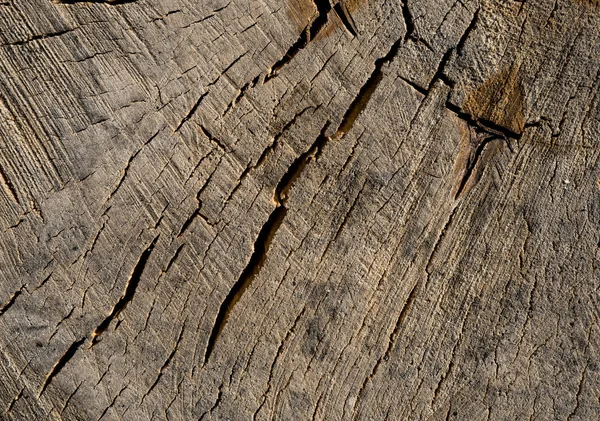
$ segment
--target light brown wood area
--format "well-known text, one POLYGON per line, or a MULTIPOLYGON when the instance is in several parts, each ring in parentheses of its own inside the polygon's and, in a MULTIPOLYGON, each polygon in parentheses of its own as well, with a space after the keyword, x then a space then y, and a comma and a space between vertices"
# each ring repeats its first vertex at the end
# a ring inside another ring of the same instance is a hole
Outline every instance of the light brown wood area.
POLYGON ((423 420, 600 420, 600 8, 597 1, 571 0, 157 0, 101 1, 0 0, 0 420, 423 420))

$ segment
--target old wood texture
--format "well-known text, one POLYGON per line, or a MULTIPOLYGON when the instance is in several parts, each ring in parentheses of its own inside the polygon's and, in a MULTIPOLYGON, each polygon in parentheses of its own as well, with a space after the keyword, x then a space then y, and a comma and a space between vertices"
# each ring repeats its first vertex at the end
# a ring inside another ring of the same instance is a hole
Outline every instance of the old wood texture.
POLYGON ((600 110, 600 4, 590 0, 334 0, 162 0, 96 1, 0 0, 0 419, 18 420, 600 420, 600 110))

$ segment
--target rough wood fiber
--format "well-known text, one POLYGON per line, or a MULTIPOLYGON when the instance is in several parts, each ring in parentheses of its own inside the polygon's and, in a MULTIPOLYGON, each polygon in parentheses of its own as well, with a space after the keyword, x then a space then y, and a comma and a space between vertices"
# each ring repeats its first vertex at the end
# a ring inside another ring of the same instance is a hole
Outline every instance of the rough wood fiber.
POLYGON ((600 6, 596 0, 377 0, 250 0, 0 1, 0 418, 8 420, 354 420, 600 420, 600 339, 599 332, 600 232, 600 6))

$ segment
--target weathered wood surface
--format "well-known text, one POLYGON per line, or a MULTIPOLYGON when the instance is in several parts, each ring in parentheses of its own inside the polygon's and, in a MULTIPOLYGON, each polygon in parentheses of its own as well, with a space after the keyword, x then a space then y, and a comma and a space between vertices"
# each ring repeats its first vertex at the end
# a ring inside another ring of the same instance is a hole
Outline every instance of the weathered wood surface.
POLYGON ((600 4, 590 0, 417 0, 401 1, 253 0, 155 0, 53 3, 47 0, 0 1, 0 418, 10 420, 243 420, 252 419, 393 420, 600 420, 599 287, 600 200, 599 173, 600 4))

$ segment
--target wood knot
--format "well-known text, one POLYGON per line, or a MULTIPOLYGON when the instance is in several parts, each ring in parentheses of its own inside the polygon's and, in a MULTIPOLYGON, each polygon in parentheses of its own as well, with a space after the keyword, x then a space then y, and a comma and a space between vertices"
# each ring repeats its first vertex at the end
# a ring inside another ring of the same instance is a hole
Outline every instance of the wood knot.
POLYGON ((522 133, 525 124, 524 109, 524 95, 520 78, 517 66, 513 65, 502 70, 492 76, 476 89, 468 93, 462 108, 466 112, 470 114, 474 120, 487 121, 518 134, 522 133))

